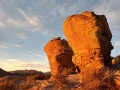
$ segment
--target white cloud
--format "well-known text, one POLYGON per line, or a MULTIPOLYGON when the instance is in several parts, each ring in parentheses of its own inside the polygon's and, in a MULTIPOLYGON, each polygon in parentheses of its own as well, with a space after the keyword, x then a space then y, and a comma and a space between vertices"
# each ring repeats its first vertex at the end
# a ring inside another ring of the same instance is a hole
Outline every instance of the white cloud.
POLYGON ((28 37, 29 39, 28 34, 24 33, 16 33, 17 37, 18 37, 23 40, 28 39, 28 37))
POLYGON ((116 41, 114 45, 115 49, 117 47, 120 47, 120 41, 116 41))
POLYGON ((6 59, 8 60, 4 59, 4 60, 0 60, 1 63, 0 68, 2 68, 8 71, 19 70, 29 69, 33 69, 45 72, 48 71, 50 71, 49 66, 43 65, 42 66, 40 62, 32 61, 28 61, 13 59, 6 59))
POLYGON ((0 21, 0 27, 5 27, 5 24, 4 23, 0 21))
POLYGON ((19 10, 20 14, 22 14, 22 15, 26 21, 32 25, 33 26, 38 26, 39 24, 39 18, 38 20, 37 16, 35 16, 29 15, 22 10, 19 10))
POLYGON ((79 10, 78 5, 79 7, 81 3, 78 2, 80 1, 76 1, 74 4, 73 2, 71 3, 69 2, 68 4, 67 2, 61 5, 58 5, 52 12, 53 15, 57 15, 57 13, 61 16, 67 16, 73 14, 74 14, 78 11, 76 10, 79 10))
POLYGON ((1 52, 0 50, 0 55, 3 56, 10 56, 4 52, 1 52))
POLYGON ((9 28, 14 29, 15 28, 21 30, 19 29, 24 30, 36 32, 37 31, 41 31, 41 33, 46 31, 42 28, 45 28, 43 27, 43 23, 41 21, 40 23, 40 18, 39 18, 35 15, 31 14, 20 9, 18 9, 18 12, 15 12, 20 15, 16 17, 18 18, 14 18, 8 15, 6 15, 8 14, 3 11, 5 10, 0 9, 1 10, 0 15, 0 27, 3 28, 9 28))
POLYGON ((18 44, 13 45, 18 48, 21 48, 22 46, 18 44))
POLYGON ((44 34, 42 35, 52 36, 52 35, 48 27, 46 27, 46 24, 45 26, 44 21, 46 22, 46 20, 43 20, 45 18, 41 18, 37 16, 39 15, 36 15, 33 13, 28 12, 19 8, 15 9, 18 11, 14 13, 18 15, 19 16, 14 17, 16 18, 10 16, 6 13, 5 13, 4 9, 1 9, 0 7, 1 12, 0 13, 0 28, 4 29, 3 28, 14 32, 14 34, 16 34, 20 39, 25 40, 23 39, 28 39, 29 37, 29 35, 26 35, 25 31, 26 32, 34 32, 44 34), (19 33, 20 32, 22 33, 19 33))
POLYGON ((94 9, 93 10, 98 14, 102 14, 106 15, 107 18, 110 24, 116 23, 117 21, 117 25, 119 20, 120 20, 119 15, 120 17, 120 9, 119 4, 120 6, 119 2, 120 4, 120 0, 112 1, 114 0, 108 0, 104 1, 106 0, 101 0, 100 2, 95 5, 94 4, 94 9))
POLYGON ((4 43, 6 42, 2 43, 1 42, 0 48, 8 49, 9 48, 22 48, 24 46, 19 45, 21 44, 11 43, 6 43, 8 42, 4 43))
POLYGON ((48 57, 44 56, 37 54, 32 54, 34 55, 41 58, 48 59, 46 58, 48 57))
POLYGON ((36 28, 40 25, 37 20, 37 17, 34 16, 33 18, 32 15, 30 19, 30 17, 23 18, 25 19, 17 18, 19 19, 8 18, 6 22, 6 27, 19 28, 23 28, 21 29, 25 28, 28 29, 32 28, 36 28))
POLYGON ((8 46, 0 45, 0 48, 4 48, 5 49, 10 48, 8 46))
POLYGON ((117 29, 120 29, 120 26, 118 25, 113 26, 117 29))
POLYGON ((27 56, 29 53, 30 57, 31 55, 35 57, 36 57, 36 56, 40 58, 47 59, 47 57, 42 55, 38 53, 28 52, 27 56))
POLYGON ((114 40, 115 42, 117 40, 114 45, 114 47, 119 47, 120 46, 120 42, 118 40, 117 39, 119 38, 120 29, 119 31, 120 27, 120 0, 114 0, 116 1, 112 0, 99 0, 99 2, 94 5, 94 7, 93 12, 94 10, 96 14, 101 14, 99 15, 104 14, 106 16, 107 20, 108 23, 112 33, 113 37, 112 41, 114 44, 114 40))

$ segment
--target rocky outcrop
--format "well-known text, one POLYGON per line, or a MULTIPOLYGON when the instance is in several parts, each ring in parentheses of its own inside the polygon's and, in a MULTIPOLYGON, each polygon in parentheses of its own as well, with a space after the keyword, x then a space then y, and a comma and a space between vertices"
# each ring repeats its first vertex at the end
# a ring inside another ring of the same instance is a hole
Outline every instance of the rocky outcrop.
POLYGON ((53 77, 58 75, 65 76, 66 76, 72 72, 75 68, 74 69, 74 64, 72 62, 72 58, 73 52, 69 46, 66 40, 64 39, 61 40, 60 37, 55 38, 51 39, 51 41, 50 41, 45 45, 44 50, 46 53, 49 61, 51 72, 51 74, 53 77))
POLYGON ((111 51, 113 48, 111 41, 112 35, 110 30, 105 16, 103 15, 97 15, 92 12, 91 12, 86 11, 81 14, 78 14, 67 17, 67 18, 64 23, 64 32, 69 44, 71 47, 74 53, 73 61, 76 66, 80 69, 80 74, 82 78, 82 82, 85 83, 89 84, 94 81, 95 82, 98 84, 99 81, 100 83, 100 80, 96 81, 98 79, 94 77, 100 74, 100 71, 103 70, 104 72, 104 67, 107 66, 111 66, 111 61, 112 59, 110 55, 111 51), (89 80, 88 78, 89 76, 89 80))
POLYGON ((119 55, 115 57, 114 57, 112 61, 112 67, 115 69, 120 69, 120 55, 119 55))
POLYGON ((117 64, 119 64, 120 66, 120 55, 119 55, 115 57, 116 63, 117 64))

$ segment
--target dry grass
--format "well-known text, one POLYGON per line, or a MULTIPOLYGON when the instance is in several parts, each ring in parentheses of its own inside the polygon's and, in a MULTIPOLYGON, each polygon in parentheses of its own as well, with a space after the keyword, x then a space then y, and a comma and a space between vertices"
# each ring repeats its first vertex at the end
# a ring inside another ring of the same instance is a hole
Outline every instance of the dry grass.
POLYGON ((34 75, 24 76, 8 76, 0 78, 0 90, 25 90, 30 88, 37 85, 35 84, 37 83, 36 80, 48 80, 50 77, 50 75, 46 74, 32 74, 34 75))
POLYGON ((24 90, 30 88, 34 85, 35 85, 34 80, 34 78, 32 77, 28 77, 14 76, 5 76, 7 77, 0 78, 0 90, 24 90))
POLYGON ((82 88, 82 90, 120 90, 115 88, 117 88, 115 84, 114 77, 112 70, 111 70, 108 68, 102 68, 101 71, 100 69, 98 73, 94 73, 92 77, 93 77, 92 81, 89 81, 89 72, 88 75, 88 79, 87 77, 84 81, 86 82, 84 83, 83 81, 83 85, 82 83, 78 88, 82 88))
POLYGON ((66 90, 67 86, 66 84, 67 80, 66 81, 66 76, 61 76, 59 73, 58 75, 54 77, 53 83, 55 87, 55 89, 60 90, 66 90))
MULTIPOLYGON (((114 80, 117 79, 118 83, 120 80, 119 81, 118 76, 120 79, 120 76, 117 75, 120 75, 120 71, 119 70, 115 72, 114 70, 111 70, 107 68, 108 69, 101 69, 99 73, 97 73, 93 74, 93 81, 89 82, 87 83, 89 84, 84 85, 81 83, 79 83, 79 76, 80 78, 79 74, 69 75, 66 80, 66 76, 61 76, 61 74, 58 75, 53 78, 55 79, 45 80, 36 80, 38 81, 37 83, 34 79, 36 78, 34 76, 24 77, 6 77, 0 78, 0 90, 28 90, 26 89, 31 90, 120 90, 120 85, 118 86, 116 86, 116 84, 114 80), (33 89, 28 89, 31 88, 33 89)), ((86 80, 89 79, 89 76, 88 77, 87 79, 86 77, 86 80)), ((87 74, 89 75, 89 73, 87 74)))

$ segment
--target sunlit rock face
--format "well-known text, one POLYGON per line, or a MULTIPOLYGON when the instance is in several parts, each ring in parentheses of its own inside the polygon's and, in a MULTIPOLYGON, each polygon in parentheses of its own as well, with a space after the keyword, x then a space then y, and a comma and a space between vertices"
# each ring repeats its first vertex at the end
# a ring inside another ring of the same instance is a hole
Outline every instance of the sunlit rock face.
POLYGON ((73 52, 69 46, 66 40, 64 39, 61 40, 60 37, 56 37, 58 38, 54 38, 45 45, 44 50, 46 53, 49 61, 51 72, 51 73, 53 77, 57 75, 66 76, 72 72, 74 69, 75 71, 74 63, 73 65, 72 58, 73 52))
POLYGON ((68 42, 74 53, 73 61, 76 66, 80 69, 80 74, 82 78, 82 80, 84 83, 86 79, 89 78, 87 82, 91 82, 93 78, 95 78, 93 74, 95 73, 97 74, 101 68, 103 68, 106 66, 111 66, 111 61, 112 59, 110 55, 111 51, 113 48, 111 41, 112 35, 110 30, 105 16, 103 15, 97 15, 93 12, 90 12, 86 11, 81 14, 78 14, 67 17, 64 23, 64 33, 68 41, 68 42))

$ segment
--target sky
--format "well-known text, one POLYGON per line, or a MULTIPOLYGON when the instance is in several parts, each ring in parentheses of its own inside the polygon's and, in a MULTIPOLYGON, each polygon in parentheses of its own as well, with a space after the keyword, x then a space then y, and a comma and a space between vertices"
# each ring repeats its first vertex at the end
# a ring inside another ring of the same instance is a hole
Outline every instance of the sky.
POLYGON ((46 72, 50 70, 48 60, 44 51, 44 47, 45 45, 51 38, 61 36, 59 37, 65 38, 63 31, 63 24, 67 16, 71 16, 70 15, 82 13, 84 11, 93 11, 97 14, 104 14, 106 17, 109 24, 109 26, 113 36, 112 39, 112 46, 113 44, 114 48, 112 51, 111 55, 114 56, 120 55, 120 4, 120 0, 0 0, 0 68, 1 68, 8 71, 18 70, 29 69, 37 69, 35 70, 46 72))

